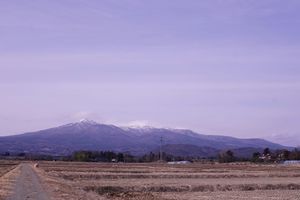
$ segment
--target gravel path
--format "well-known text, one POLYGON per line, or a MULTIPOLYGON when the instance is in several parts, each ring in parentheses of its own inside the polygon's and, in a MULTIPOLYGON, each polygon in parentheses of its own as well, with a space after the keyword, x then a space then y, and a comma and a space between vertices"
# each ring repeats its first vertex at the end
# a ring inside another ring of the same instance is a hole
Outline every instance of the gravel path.
POLYGON ((47 194, 44 190, 40 182, 40 180, 37 174, 34 170, 32 165, 27 163, 23 163, 19 166, 21 171, 20 175, 17 180, 14 188, 13 193, 8 199, 9 200, 48 200, 50 199, 47 194))

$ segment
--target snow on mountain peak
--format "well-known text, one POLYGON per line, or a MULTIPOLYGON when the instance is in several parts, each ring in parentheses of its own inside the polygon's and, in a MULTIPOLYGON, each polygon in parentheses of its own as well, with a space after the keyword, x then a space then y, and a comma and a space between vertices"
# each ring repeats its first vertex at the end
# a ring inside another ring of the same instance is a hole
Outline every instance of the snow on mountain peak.
POLYGON ((85 124, 89 124, 93 125, 98 124, 97 122, 90 120, 86 119, 82 119, 78 122, 81 123, 85 124))

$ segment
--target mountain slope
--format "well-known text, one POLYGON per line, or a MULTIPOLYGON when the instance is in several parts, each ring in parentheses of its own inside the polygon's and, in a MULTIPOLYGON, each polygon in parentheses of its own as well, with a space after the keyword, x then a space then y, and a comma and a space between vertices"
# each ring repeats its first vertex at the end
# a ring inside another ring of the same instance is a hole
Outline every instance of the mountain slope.
MULTIPOLYGON (((197 145, 183 144, 168 144, 162 146, 162 152, 166 153, 168 155, 179 156, 184 157, 188 156, 201 158, 205 158, 216 157, 220 151, 220 150, 214 148, 203 146, 205 147, 195 146, 197 145)), ((159 153, 160 151, 160 149, 158 148, 151 152, 159 153)))
MULTIPOLYGON (((193 148, 188 148, 192 151, 202 152, 201 157, 205 152, 204 147, 218 150, 225 149, 250 148, 263 148, 268 147, 272 149, 280 149, 286 147, 260 139, 241 139, 224 136, 202 135, 189 130, 154 128, 149 127, 143 128, 123 128, 112 125, 99 124, 92 121, 85 120, 77 123, 73 123, 40 131, 11 136, 0 137, 0 152, 8 151, 11 152, 24 152, 39 153, 59 155, 64 155, 69 154, 76 150, 111 150, 121 152, 129 152, 136 155, 141 155, 159 147, 162 136, 163 145, 168 145, 168 151, 174 151, 179 152, 180 147, 183 150, 184 145, 192 145, 193 148), (177 148, 172 150, 172 146, 177 148)), ((194 152, 187 152, 184 154, 194 154, 194 152)))
POLYGON ((274 134, 268 137, 267 139, 271 141, 278 142, 282 143, 282 144, 296 147, 300 147, 300 138, 298 133, 288 133, 284 134, 274 134))

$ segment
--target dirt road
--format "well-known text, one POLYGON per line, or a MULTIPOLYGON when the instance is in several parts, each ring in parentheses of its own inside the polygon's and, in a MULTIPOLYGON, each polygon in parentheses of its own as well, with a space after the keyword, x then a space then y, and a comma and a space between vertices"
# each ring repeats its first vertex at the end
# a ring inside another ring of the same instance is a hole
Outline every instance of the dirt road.
POLYGON ((40 180, 32 165, 28 163, 23 163, 19 166, 21 171, 20 175, 17 180, 14 188, 13 193, 8 199, 9 200, 37 200, 49 200, 48 194, 46 192, 43 188, 40 182, 40 180))

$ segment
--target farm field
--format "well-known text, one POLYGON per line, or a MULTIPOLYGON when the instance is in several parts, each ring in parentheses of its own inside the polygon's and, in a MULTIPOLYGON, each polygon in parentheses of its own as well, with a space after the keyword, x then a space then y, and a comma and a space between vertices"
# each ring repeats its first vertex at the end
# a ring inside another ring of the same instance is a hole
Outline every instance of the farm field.
POLYGON ((0 159, 0 177, 7 173, 9 171, 17 166, 19 162, 15 161, 7 161, 3 160, 1 161, 0 159))
POLYGON ((40 162, 37 168, 34 162, 12 163, 7 163, 1 162, 1 168, 2 175, 0 179, 0 184, 1 188, 0 199, 31 199, 84 199, 117 200, 129 199, 138 200, 184 200, 188 199, 192 200, 201 199, 209 200, 218 199, 227 199, 231 200, 246 199, 271 199, 285 200, 300 199, 300 166, 266 165, 257 165, 248 163, 222 164, 198 164, 172 165, 157 163, 134 164, 114 163, 90 163, 68 162, 40 162))
POLYGON ((4 199, 4 197, 9 195, 12 189, 14 182, 12 182, 16 179, 17 171, 13 172, 12 171, 16 168, 19 163, 20 162, 14 161, 4 161, 0 160, 0 199, 4 199))
POLYGON ((124 164, 120 163, 116 164, 90 163, 52 162, 42 162, 37 170, 47 186, 52 189, 51 193, 55 196, 55 199, 110 199, 114 200, 121 199, 167 199, 171 200, 188 199, 300 199, 300 166, 266 165, 242 164, 193 164, 181 165, 155 164, 124 164))

